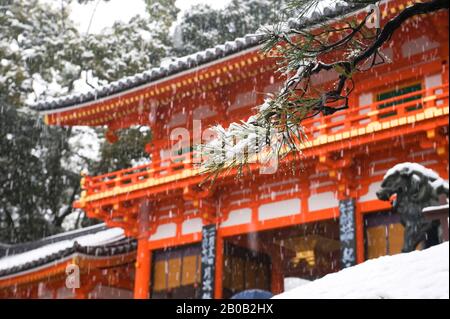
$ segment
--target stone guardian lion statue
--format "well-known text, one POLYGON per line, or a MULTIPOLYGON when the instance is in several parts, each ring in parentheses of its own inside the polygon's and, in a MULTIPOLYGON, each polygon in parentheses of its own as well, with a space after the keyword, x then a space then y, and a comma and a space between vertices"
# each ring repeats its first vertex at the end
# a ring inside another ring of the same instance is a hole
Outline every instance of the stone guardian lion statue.
POLYGON ((433 237, 437 237, 437 229, 440 222, 432 222, 427 220, 423 214, 423 209, 426 207, 442 205, 442 197, 448 198, 449 194, 449 186, 437 173, 419 164, 418 163, 400 163, 388 170, 383 179, 380 190, 376 194, 379 199, 388 202, 395 193, 396 198, 393 202, 393 211, 400 214, 401 223, 404 227, 404 240, 402 252, 410 252, 416 249, 418 244, 433 237))

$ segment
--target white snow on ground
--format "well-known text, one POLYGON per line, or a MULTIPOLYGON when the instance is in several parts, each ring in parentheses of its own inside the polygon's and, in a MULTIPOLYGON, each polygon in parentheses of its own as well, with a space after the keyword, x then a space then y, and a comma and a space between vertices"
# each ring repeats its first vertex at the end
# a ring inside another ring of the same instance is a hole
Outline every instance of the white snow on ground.
POLYGON ((426 299, 449 298, 449 243, 446 242, 422 251, 417 251, 390 256, 386 256, 370 260, 363 263, 326 276, 322 278, 274 297, 278 299, 329 299, 356 298, 360 299, 403 298, 426 299))
POLYGON ((311 282, 310 280, 302 279, 304 278, 290 277, 286 277, 288 278, 284 278, 284 291, 286 292, 296 288, 302 286, 311 282))
POLYGON ((0 270, 7 269, 15 266, 19 266, 24 264, 55 253, 66 248, 72 247, 76 240, 81 246, 90 246, 106 244, 116 241, 124 237, 123 229, 119 228, 112 228, 110 229, 104 230, 97 233, 91 234, 68 240, 58 242, 51 244, 29 251, 20 254, 8 256, 0 259, 0 270))

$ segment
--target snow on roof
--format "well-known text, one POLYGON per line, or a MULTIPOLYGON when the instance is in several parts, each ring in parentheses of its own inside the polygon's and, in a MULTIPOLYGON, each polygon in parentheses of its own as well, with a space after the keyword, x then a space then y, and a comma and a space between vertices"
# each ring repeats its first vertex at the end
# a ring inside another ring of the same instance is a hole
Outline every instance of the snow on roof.
POLYGON ((102 223, 98 224, 86 227, 63 232, 61 233, 50 236, 44 238, 44 240, 57 240, 62 237, 75 236, 79 236, 83 234, 85 232, 98 231, 106 229, 106 227, 105 223, 102 223))
POLYGON ((0 243, 0 259, 4 256, 11 255, 15 255, 27 251, 31 250, 60 241, 74 238, 98 232, 107 229, 107 226, 103 223, 102 223, 91 226, 77 229, 46 237, 36 241, 14 244, 9 245, 7 244, 0 243))
POLYGON ((422 209, 422 212, 439 212, 443 210, 449 210, 449 204, 443 204, 445 205, 432 206, 426 207, 422 209))
POLYGON ((112 228, 110 229, 104 230, 91 234, 85 235, 78 237, 64 240, 53 243, 31 250, 21 253, 0 258, 0 271, 9 269, 15 267, 19 268, 24 265, 60 252, 66 249, 74 247, 75 242, 82 246, 96 246, 109 244, 125 238, 123 229, 119 228, 112 228))
MULTIPOLYGON (((30 107, 31 108, 40 111, 56 110, 95 100, 104 97, 120 93, 139 86, 146 85, 150 83, 187 70, 231 55, 260 45, 264 35, 260 33, 248 34, 242 37, 187 56, 166 61, 158 67, 130 76, 126 77, 103 86, 84 93, 74 94, 56 98, 52 98, 38 102, 30 107)), ((291 27, 306 27, 315 25, 322 22, 354 11, 363 7, 365 4, 357 3, 349 3, 341 1, 332 1, 330 5, 324 8, 322 13, 315 11, 309 16, 304 16, 299 19, 289 19, 287 23, 291 27)))
POLYGON ((341 299, 364 298, 378 299, 409 298, 432 299, 449 298, 449 242, 445 243, 423 250, 372 259, 360 264, 326 276, 322 278, 274 297, 278 299, 341 299))
POLYGON ((409 173, 418 172, 429 178, 429 182, 431 186, 435 189, 442 187, 447 190, 449 189, 449 184, 439 176, 436 172, 417 163, 407 162, 403 162, 405 163, 400 163, 396 165, 387 171, 383 178, 384 180, 397 172, 403 171, 409 173))

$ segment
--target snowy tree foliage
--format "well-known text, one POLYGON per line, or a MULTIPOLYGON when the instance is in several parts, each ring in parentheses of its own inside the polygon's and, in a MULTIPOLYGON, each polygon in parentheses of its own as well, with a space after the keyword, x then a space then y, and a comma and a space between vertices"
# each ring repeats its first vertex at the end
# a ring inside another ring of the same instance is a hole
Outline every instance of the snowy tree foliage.
POLYGON ((91 171, 96 172, 110 172, 130 167, 136 162, 143 162, 148 161, 148 155, 145 151, 145 145, 151 141, 151 133, 147 127, 132 127, 128 129, 120 130, 116 132, 118 136, 118 141, 115 143, 103 143, 100 150, 101 154, 101 160, 94 163, 91 167, 91 171))
POLYGON ((180 56, 189 54, 212 47, 216 45, 255 32, 262 25, 272 22, 282 20, 284 11, 285 4, 285 0, 232 0, 224 9, 214 9, 207 5, 203 4, 197 5, 183 15, 175 31, 174 38, 174 45, 176 54, 180 56))
POLYGON ((79 77, 80 66, 73 63, 75 58, 81 51, 76 29, 64 22, 68 19, 67 13, 52 9, 48 4, 41 4, 38 0, 24 0, 20 1, 13 1, 10 5, 2 6, 0 17, 0 95, 9 102, 21 106, 31 93, 34 98, 44 95, 64 94, 71 87, 71 83, 79 77))
POLYGON ((65 217, 72 213, 71 202, 79 191, 79 173, 68 170, 63 166, 63 162, 70 162, 72 154, 67 142, 72 130, 65 128, 46 127, 35 114, 27 110, 23 105, 43 96, 64 94, 70 91, 74 81, 78 78, 81 68, 77 61, 77 57, 81 51, 80 40, 76 30, 68 21, 67 13, 53 8, 36 0, 10 1, 0 7, 0 151, 1 156, 0 207, 0 241, 13 242, 32 240, 61 231, 65 217))
POLYGON ((84 69, 93 71, 93 75, 104 83, 113 81, 142 72, 160 64, 161 60, 169 55, 171 50, 170 27, 177 17, 178 10, 174 5, 174 0, 146 0, 148 15, 142 16, 136 16, 127 22, 116 21, 112 27, 99 34, 90 34, 85 37, 82 44, 83 52, 81 55, 80 62, 84 69))
POLYGON ((79 192, 79 173, 71 171, 64 167, 63 163, 69 161, 71 156, 67 138, 70 134, 70 130, 56 127, 48 127, 35 117, 8 103, 0 100, 0 242, 17 242, 33 240, 61 231, 64 220, 72 212, 71 203, 79 192))
POLYGON ((94 76, 100 79, 104 83, 110 82, 115 80, 141 72, 158 64, 164 57, 168 55, 169 47, 169 41, 165 37, 168 31, 165 32, 160 29, 155 27, 146 19, 136 16, 127 23, 121 22, 116 22, 113 27, 100 34, 89 34, 83 41, 84 47, 84 51, 81 55, 81 64, 85 68, 93 71, 94 76))
POLYGON ((0 193, 0 241, 11 243, 35 239, 61 231, 65 226, 78 227, 85 223, 90 223, 80 211, 74 211, 71 205, 79 190, 80 171, 85 168, 93 175, 129 167, 147 158, 144 147, 151 137, 151 132, 135 127, 118 132, 120 139, 116 144, 109 144, 104 137, 105 129, 63 128, 45 126, 36 114, 25 110, 26 105, 42 98, 72 93, 78 82, 85 82, 85 87, 102 84, 158 66, 165 57, 185 55, 256 31, 259 26, 278 17, 285 1, 267 0, 233 0, 224 10, 214 10, 206 6, 199 6, 180 17, 174 0, 145 0, 147 7, 146 14, 134 17, 128 23, 117 22, 111 27, 98 34, 80 35, 70 18, 70 3, 75 2, 83 4, 94 0, 65 0, 55 3, 48 1, 35 0, 5 1, 0 4, 0 123, 1 131, 0 152, 1 156, 0 193), (98 140, 97 147, 85 142, 98 140), (87 73, 92 76, 81 76, 87 73))

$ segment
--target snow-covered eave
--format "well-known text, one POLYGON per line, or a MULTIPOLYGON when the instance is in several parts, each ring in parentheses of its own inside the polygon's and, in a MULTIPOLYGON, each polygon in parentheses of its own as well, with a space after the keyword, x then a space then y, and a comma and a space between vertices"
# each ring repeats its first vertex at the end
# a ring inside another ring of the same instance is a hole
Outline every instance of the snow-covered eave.
MULTIPOLYGON (((222 63, 248 53, 261 49, 262 34, 249 34, 245 36, 190 55, 176 59, 166 66, 161 66, 108 84, 104 86, 86 93, 72 95, 41 101, 29 107, 39 112, 43 115, 46 115, 69 111, 85 107, 91 105, 94 100, 96 104, 102 102, 121 96, 125 93, 132 93, 152 85, 156 85, 190 73, 194 73, 200 70, 219 63, 222 63)), ((365 10, 365 6, 361 4, 344 5, 341 3, 337 3, 335 8, 331 9, 328 8, 328 14, 317 14, 312 17, 308 17, 305 21, 296 21, 297 25, 302 25, 306 29, 310 30, 318 27, 325 21, 334 22, 359 13, 365 10)))
POLYGON ((108 259, 115 256, 126 255, 136 250, 136 244, 135 240, 127 239, 124 235, 123 230, 119 228, 112 228, 105 230, 101 230, 95 233, 86 234, 75 238, 65 239, 63 236, 61 241, 56 242, 23 252, 14 254, 0 258, 0 279, 13 275, 16 276, 25 272, 34 272, 38 269, 48 267, 48 265, 55 265, 75 254, 79 254, 91 257, 108 259))
POLYGON ((0 261, 4 257, 11 255, 15 255, 39 248, 40 247, 64 240, 68 240, 79 237, 99 232, 108 229, 105 223, 99 224, 83 228, 73 230, 50 236, 44 238, 36 241, 10 245, 0 243, 0 250, 4 250, 0 252, 0 261))
MULTIPOLYGON (((44 264, 28 269, 20 271, 14 272, 13 271, 4 275, 0 276, 0 287, 3 282, 10 281, 20 277, 38 273, 38 272, 53 269, 57 269, 60 265, 64 265, 76 259, 78 262, 81 260, 97 261, 102 260, 109 260, 113 257, 117 258, 121 258, 121 260, 126 261, 125 257, 132 254, 134 259, 135 250, 112 256, 98 256, 77 252, 72 253, 66 256, 44 264)), ((60 273, 65 272, 65 269, 61 269, 60 273)))
POLYGON ((95 97, 78 104, 74 104, 66 107, 57 108, 53 109, 38 109, 34 106, 31 106, 31 108, 38 111, 42 115, 47 115, 60 113, 78 109, 90 106, 93 102, 98 103, 105 102, 112 99, 117 98, 125 94, 128 94, 140 91, 148 87, 153 86, 170 81, 177 78, 190 74, 197 73, 199 70, 239 57, 258 50, 262 45, 258 45, 257 47, 253 47, 236 53, 228 56, 224 58, 216 60, 191 68, 179 72, 159 79, 135 86, 131 86, 130 88, 125 88, 122 90, 117 91, 117 93, 113 93, 100 98, 95 97))

